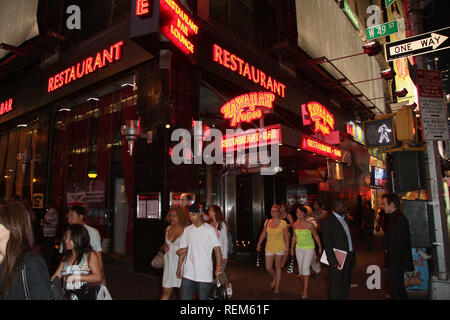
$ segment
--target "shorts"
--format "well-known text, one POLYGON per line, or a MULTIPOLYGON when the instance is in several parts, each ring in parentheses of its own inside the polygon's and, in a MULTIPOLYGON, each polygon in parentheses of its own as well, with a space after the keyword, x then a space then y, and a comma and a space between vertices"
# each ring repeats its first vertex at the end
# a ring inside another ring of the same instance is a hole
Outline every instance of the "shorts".
POLYGON ((266 250, 265 255, 266 256, 271 256, 276 255, 283 256, 285 253, 285 251, 275 252, 277 253, 267 252, 266 250))

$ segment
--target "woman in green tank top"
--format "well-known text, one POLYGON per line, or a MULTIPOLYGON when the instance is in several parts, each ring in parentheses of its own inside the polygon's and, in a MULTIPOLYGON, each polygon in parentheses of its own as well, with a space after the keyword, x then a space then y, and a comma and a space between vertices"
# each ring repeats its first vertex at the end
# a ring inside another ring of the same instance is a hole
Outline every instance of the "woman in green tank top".
POLYGON ((304 299, 308 298, 308 292, 310 273, 311 262, 314 257, 315 244, 314 240, 316 241, 319 247, 319 256, 322 252, 322 245, 316 229, 312 223, 306 220, 307 214, 307 210, 304 206, 297 207, 297 216, 298 220, 293 224, 293 234, 291 246, 291 255, 294 256, 294 248, 298 264, 299 277, 303 279, 303 289, 302 298, 304 299))

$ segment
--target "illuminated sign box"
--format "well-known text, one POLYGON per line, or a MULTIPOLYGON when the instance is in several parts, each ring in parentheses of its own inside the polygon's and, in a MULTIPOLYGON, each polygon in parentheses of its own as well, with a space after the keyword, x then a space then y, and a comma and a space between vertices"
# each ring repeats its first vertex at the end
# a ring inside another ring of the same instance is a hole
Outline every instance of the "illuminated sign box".
POLYGON ((341 149, 327 144, 321 141, 311 138, 312 137, 303 136, 302 139, 302 149, 308 151, 327 157, 337 160, 340 160, 342 155, 341 149))
POLYGON ((258 107, 266 108, 270 111, 273 107, 273 102, 275 99, 275 94, 268 92, 251 92, 253 93, 244 94, 233 99, 223 105, 220 109, 221 114, 223 114, 224 119, 230 119, 230 125, 233 127, 242 122, 249 123, 257 119, 261 119, 265 110, 257 109, 255 108, 258 107))
POLYGON ((374 166, 372 166, 371 169, 371 186, 379 187, 383 187, 386 185, 387 181, 387 177, 386 172, 384 169, 374 166))
POLYGON ((223 137, 222 142, 222 148, 226 151, 231 151, 254 148, 259 146, 264 143, 269 145, 281 142, 281 134, 280 125, 279 125, 258 129, 252 129, 231 135, 227 135, 223 137))
POLYGON ((396 145, 395 133, 394 122, 393 117, 387 117, 385 118, 376 120, 372 120, 364 122, 364 131, 365 143, 367 148, 371 148, 388 147, 396 145))
POLYGON ((13 99, 11 98, 8 100, 0 103, 0 116, 12 111, 13 111, 13 99))
POLYGON ((199 29, 193 19, 180 4, 173 0, 160 0, 160 13, 161 19, 160 32, 165 36, 177 47, 184 53, 187 55, 192 55, 195 51, 195 36, 198 35, 199 29))
POLYGON ((115 62, 121 60, 122 56, 122 48, 124 44, 124 41, 120 41, 99 52, 94 56, 86 58, 51 77, 48 80, 48 93, 52 92, 72 82, 82 78, 94 72, 106 67, 115 62))

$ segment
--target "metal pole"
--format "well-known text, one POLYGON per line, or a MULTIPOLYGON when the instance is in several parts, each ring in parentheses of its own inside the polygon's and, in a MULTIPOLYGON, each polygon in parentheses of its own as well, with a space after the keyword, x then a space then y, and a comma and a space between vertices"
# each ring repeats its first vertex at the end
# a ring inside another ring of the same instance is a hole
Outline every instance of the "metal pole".
MULTIPOLYGON (((436 299, 449 298, 450 286, 448 275, 450 263, 449 258, 449 244, 447 224, 447 218, 443 196, 444 193, 443 188, 440 160, 437 142, 433 141, 426 141, 427 151, 426 164, 427 170, 428 202, 431 200, 434 230, 429 231, 434 234, 433 253, 435 257, 434 261, 436 262, 435 270, 436 274, 432 276, 431 282, 432 284, 431 298, 436 299)), ((411 0, 412 27, 415 35, 423 33, 422 14, 419 0, 411 0)), ((425 57, 422 55, 417 57, 416 56, 418 69, 426 69, 425 57)))

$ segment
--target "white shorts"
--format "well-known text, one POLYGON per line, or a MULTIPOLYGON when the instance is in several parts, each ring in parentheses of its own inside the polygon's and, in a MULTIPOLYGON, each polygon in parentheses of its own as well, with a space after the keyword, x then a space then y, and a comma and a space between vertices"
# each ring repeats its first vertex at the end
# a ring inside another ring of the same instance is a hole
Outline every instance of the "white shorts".
POLYGON ((310 275, 310 271, 311 263, 314 257, 315 251, 314 249, 303 249, 297 248, 295 249, 298 266, 299 274, 302 275, 306 276, 310 275))
POLYGON ((265 252, 265 255, 268 256, 278 255, 283 256, 285 253, 285 251, 282 251, 274 253, 269 252, 265 252))

